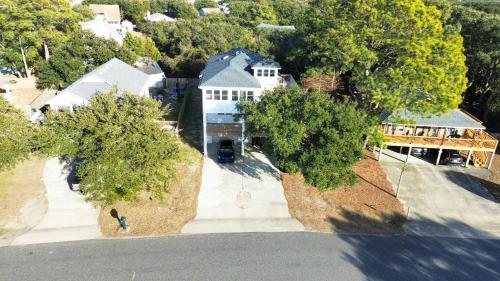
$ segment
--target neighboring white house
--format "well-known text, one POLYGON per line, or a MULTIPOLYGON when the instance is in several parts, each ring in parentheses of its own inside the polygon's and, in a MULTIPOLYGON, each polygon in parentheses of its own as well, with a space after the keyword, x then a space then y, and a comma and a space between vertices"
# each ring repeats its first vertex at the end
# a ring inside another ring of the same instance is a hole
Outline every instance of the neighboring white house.
POLYGON ((143 58, 137 62, 134 66, 138 69, 145 73, 149 75, 148 82, 149 87, 152 88, 164 88, 165 84, 165 81, 166 77, 163 71, 159 65, 156 61, 152 61, 151 62, 149 58, 143 58))
POLYGON ((160 13, 156 13, 150 14, 149 10, 144 18, 145 21, 154 23, 157 22, 174 22, 177 20, 164 14, 160 13))
POLYGON ((128 28, 122 29, 120 25, 117 26, 113 24, 109 24, 104 18, 105 17, 101 16, 96 16, 96 18, 92 20, 86 22, 82 22, 81 25, 83 30, 89 30, 97 36, 107 39, 111 39, 117 42, 120 46, 123 45, 124 39, 128 30, 128 28))
POLYGON ((102 16, 106 22, 112 25, 115 25, 116 29, 120 27, 121 20, 120 7, 117 5, 95 4, 90 4, 89 7, 94 13, 97 16, 102 16))
POLYGON ((242 143, 241 148, 241 153, 244 154, 244 121, 236 121, 234 116, 237 112, 236 106, 239 101, 258 101, 262 93, 267 90, 271 90, 280 85, 286 85, 279 73, 281 67, 278 63, 259 54, 245 49, 238 48, 210 58, 205 68, 201 73, 199 87, 201 89, 203 98, 203 128, 204 154, 207 155, 207 144, 216 142, 223 138, 229 138, 242 143))
POLYGON ((71 85, 46 102, 43 108, 50 108, 56 110, 67 108, 71 110, 75 107, 88 105, 92 97, 101 92, 108 92, 115 86, 117 90, 117 95, 121 95, 126 92, 132 94, 142 96, 149 96, 149 88, 155 87, 163 82, 164 74, 159 79, 157 74, 150 75, 116 58, 114 58, 83 76, 71 85))

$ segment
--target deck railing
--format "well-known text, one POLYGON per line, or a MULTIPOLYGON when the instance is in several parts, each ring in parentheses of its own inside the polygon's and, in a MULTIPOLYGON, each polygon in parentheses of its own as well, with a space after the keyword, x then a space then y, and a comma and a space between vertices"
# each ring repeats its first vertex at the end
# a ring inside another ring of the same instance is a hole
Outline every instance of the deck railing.
POLYGON ((389 146, 409 146, 416 147, 439 148, 449 149, 466 150, 472 149, 480 151, 494 151, 499 141, 485 131, 473 133, 471 130, 466 130, 462 137, 440 137, 418 136, 411 135, 385 134, 385 144, 389 146))

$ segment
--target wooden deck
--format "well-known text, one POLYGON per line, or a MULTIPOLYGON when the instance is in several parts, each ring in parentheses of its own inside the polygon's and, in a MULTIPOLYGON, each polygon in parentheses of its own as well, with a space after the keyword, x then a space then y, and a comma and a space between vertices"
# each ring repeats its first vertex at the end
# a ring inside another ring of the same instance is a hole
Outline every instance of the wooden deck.
POLYGON ((482 132, 482 134, 474 136, 474 138, 470 137, 470 134, 465 134, 460 138, 436 137, 413 136, 405 135, 395 135, 385 134, 384 146, 390 146, 415 147, 430 148, 454 149, 457 150, 470 150, 477 151, 494 152, 499 141, 486 132, 482 132))

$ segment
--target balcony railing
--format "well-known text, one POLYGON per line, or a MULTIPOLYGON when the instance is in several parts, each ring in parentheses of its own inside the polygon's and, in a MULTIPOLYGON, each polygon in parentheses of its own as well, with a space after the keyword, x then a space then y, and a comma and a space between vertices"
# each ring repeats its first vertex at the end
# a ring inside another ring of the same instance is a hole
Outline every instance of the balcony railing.
POLYGON ((476 151, 495 151, 498 143, 498 140, 486 132, 482 131, 466 130, 462 136, 458 137, 445 136, 437 137, 424 136, 404 135, 385 133, 385 145, 390 146, 405 146, 433 148, 453 149, 460 150, 467 150, 472 149, 476 151))

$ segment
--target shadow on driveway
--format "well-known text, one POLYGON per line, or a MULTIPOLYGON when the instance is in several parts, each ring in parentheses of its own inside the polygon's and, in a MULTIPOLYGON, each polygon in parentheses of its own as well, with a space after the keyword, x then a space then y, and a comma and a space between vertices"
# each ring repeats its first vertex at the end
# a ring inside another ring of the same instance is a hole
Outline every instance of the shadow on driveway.
POLYGON ((277 180, 281 180, 280 171, 272 165, 271 162, 264 153, 252 147, 247 147, 245 151, 245 156, 241 156, 238 152, 240 152, 242 148, 238 145, 235 145, 236 159, 235 163, 226 163, 222 164, 217 162, 217 144, 212 144, 208 146, 209 153, 209 157, 214 161, 215 161, 220 168, 228 170, 235 173, 239 173, 245 176, 261 180, 264 180, 263 176, 266 175, 271 176, 277 180))
POLYGON ((447 178, 454 183, 464 189, 470 192, 487 200, 499 203, 487 190, 486 186, 496 189, 500 189, 500 185, 497 184, 476 176, 472 175, 459 171, 453 171, 449 170, 444 172, 447 178))

